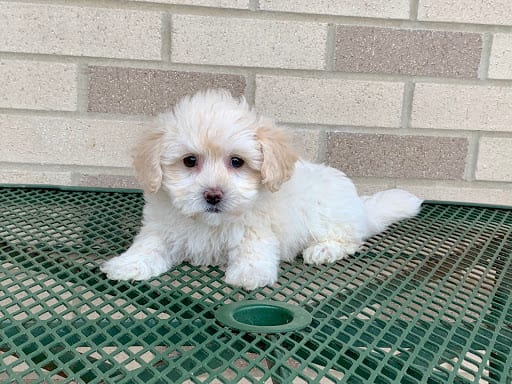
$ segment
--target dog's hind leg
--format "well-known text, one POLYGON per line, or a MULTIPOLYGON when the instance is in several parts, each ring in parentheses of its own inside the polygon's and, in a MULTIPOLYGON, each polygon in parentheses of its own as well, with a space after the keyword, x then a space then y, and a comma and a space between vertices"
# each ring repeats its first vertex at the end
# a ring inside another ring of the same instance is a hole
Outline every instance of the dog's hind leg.
POLYGON ((344 223, 340 223, 327 231, 322 230, 318 230, 319 233, 312 233, 312 239, 307 247, 302 252, 303 259, 306 264, 319 264, 336 262, 355 253, 363 242, 363 231, 351 225, 344 223))
POLYGON ((315 242, 305 249, 302 254, 303 255, 304 263, 309 264, 317 264, 332 263, 342 259, 356 252, 361 243, 356 241, 322 240, 324 241, 315 242))

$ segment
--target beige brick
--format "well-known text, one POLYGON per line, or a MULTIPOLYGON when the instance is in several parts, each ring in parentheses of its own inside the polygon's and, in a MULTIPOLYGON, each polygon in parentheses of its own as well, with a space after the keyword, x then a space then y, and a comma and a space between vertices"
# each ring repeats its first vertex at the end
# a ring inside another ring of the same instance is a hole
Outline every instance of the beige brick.
POLYGON ((269 114, 279 121, 301 123, 389 127, 398 127, 400 123, 402 97, 404 85, 402 83, 362 81, 269 76, 256 76, 256 106, 262 113, 269 114))
POLYGON ((302 158, 311 161, 320 161, 320 143, 322 140, 324 135, 321 131, 317 130, 299 129, 293 129, 289 128, 291 134, 292 143, 297 154, 302 158))
POLYGON ((175 62, 186 63, 257 67, 268 67, 298 69, 324 69, 325 63, 327 31, 327 24, 305 22, 208 17, 184 15, 174 15, 172 19, 172 40, 171 59, 175 62))
POLYGON ((512 131, 512 88, 501 87, 445 84, 424 84, 416 84, 414 92, 411 125, 416 128, 428 128, 461 130, 512 131))
POLYGON ((77 67, 73 64, 67 64, 47 62, 12 60, 0 60, 0 107, 7 108, 53 110, 73 111, 77 109, 77 67))
POLYGON ((0 162, 55 164, 95 166, 131 167, 130 151, 136 140, 144 129, 142 122, 98 120, 92 120, 65 118, 28 116, 0 115, 0 140, 2 147, 0 154, 0 162))
POLYGON ((224 8, 243 9, 248 9, 250 1, 248 0, 130 0, 132 1, 154 3, 172 4, 181 5, 199 6, 206 7, 224 8))
POLYGON ((418 19, 428 21, 458 22, 465 23, 508 25, 512 25, 512 2, 509 0, 466 0, 462 1, 458 0, 420 0, 418 7, 418 19))
POLYGON ((464 202, 485 204, 504 205, 512 206, 512 187, 507 187, 501 188, 480 186, 476 187, 467 182, 464 186, 434 185, 421 185, 399 184, 396 187, 405 189, 423 199, 441 201, 464 202))
POLYGON ((496 79, 512 79, 512 34, 495 34, 493 40, 489 68, 489 77, 496 79))
POLYGON ((506 181, 512 181, 512 138, 505 138, 484 137, 480 138, 475 178, 481 180, 506 181))
POLYGON ((71 173, 67 172, 55 172, 41 171, 36 169, 32 170, 25 169, 13 170, 12 169, 4 170, 0 168, 0 184, 33 184, 56 185, 71 185, 71 173))
POLYGON ((0 2, 0 46, 2 51, 81 56, 104 57, 151 60, 161 60, 161 14, 157 12, 149 12, 55 5, 39 5, 33 4, 0 2))
POLYGON ((325 0, 296 0, 292 1, 282 0, 260 0, 259 7, 262 10, 304 13, 325 14, 364 17, 388 18, 397 19, 409 19, 409 0, 396 0, 391 2, 388 0, 368 0, 364 1, 358 0, 339 1, 325 0))

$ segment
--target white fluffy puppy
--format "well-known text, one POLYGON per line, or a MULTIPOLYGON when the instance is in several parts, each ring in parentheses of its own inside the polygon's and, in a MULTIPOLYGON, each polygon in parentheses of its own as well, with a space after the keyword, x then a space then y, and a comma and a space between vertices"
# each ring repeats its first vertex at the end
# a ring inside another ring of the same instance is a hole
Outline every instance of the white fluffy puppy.
POLYGON ((131 247, 123 254, 102 264, 101 269, 113 280, 142 280, 164 273, 178 263, 187 261, 195 265, 226 265, 225 282, 250 290, 277 282, 280 260, 290 261, 302 253, 304 262, 314 264, 334 262, 354 253, 366 238, 381 231, 394 222, 417 214, 422 201, 403 190, 391 190, 378 193, 370 197, 359 197, 352 182, 338 170, 298 159, 290 146, 286 133, 250 108, 244 99, 234 99, 227 91, 209 90, 181 100, 170 113, 161 115, 136 149, 134 164, 135 171, 145 191, 146 202, 143 213, 143 224, 131 247))

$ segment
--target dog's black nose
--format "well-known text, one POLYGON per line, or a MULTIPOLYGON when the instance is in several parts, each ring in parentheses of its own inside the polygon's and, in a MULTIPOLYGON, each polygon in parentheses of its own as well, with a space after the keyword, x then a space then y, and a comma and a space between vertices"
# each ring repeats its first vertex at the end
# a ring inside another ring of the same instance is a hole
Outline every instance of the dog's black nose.
POLYGON ((223 197, 223 193, 220 189, 216 188, 211 188, 213 189, 209 189, 204 192, 204 197, 207 203, 211 205, 217 205, 221 201, 223 197))

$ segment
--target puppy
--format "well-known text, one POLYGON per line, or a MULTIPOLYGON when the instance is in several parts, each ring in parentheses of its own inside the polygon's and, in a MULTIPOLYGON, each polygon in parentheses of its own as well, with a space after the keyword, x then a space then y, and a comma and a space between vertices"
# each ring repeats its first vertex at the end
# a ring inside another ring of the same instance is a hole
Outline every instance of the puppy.
POLYGON ((194 265, 225 265, 225 283, 251 290, 277 282, 280 261, 291 261, 301 253, 306 264, 332 263, 354 253, 365 239, 381 231, 396 221, 416 215, 420 211, 421 200, 405 191, 391 190, 380 192, 370 197, 359 197, 353 184, 344 173, 332 168, 298 159, 290 145, 286 132, 276 127, 272 120, 258 115, 243 99, 236 99, 224 90, 209 90, 181 99, 171 112, 160 116, 136 148, 134 163, 135 172, 145 191, 145 202, 142 226, 132 245, 125 253, 102 264, 101 270, 114 280, 143 280, 164 273, 177 264, 186 261, 194 265))

